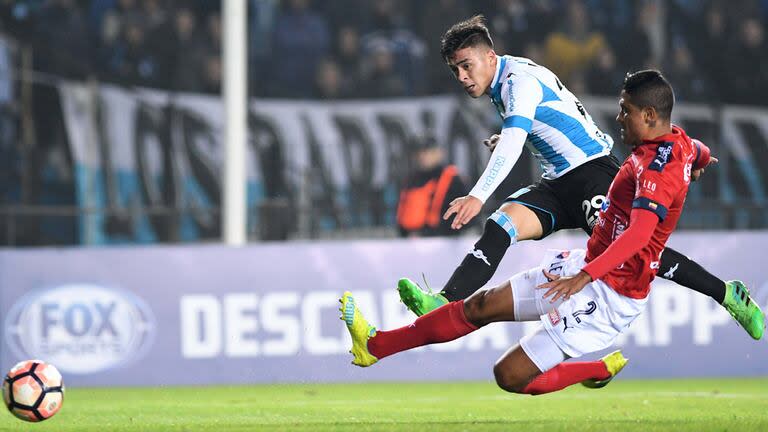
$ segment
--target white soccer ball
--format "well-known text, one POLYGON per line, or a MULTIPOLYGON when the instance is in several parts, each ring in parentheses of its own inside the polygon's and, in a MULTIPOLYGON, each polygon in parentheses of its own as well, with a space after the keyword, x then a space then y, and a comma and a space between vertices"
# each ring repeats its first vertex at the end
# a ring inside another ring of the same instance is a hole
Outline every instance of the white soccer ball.
POLYGON ((33 422, 43 421, 55 415, 61 408, 63 403, 64 389, 63 379, 59 371, 52 365, 39 360, 28 360, 17 363, 5 376, 2 389, 3 397, 5 404, 12 414, 22 420, 33 422))

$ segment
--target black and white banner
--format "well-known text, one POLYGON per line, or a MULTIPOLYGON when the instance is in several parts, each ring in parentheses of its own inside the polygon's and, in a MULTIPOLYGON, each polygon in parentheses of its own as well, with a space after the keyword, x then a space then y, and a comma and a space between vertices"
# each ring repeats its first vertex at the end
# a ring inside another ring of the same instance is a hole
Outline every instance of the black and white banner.
MULTIPOLYGON (((252 100, 248 111, 247 178, 249 236, 266 239, 276 230, 306 235, 323 230, 393 225, 398 188, 411 169, 410 151, 417 137, 432 135, 447 151, 447 156, 471 182, 484 170, 488 154, 481 142, 500 127, 498 116, 485 98, 474 100, 449 96, 374 101, 368 100, 333 102, 290 100, 252 100), (275 228, 262 211, 263 205, 276 202, 283 211, 270 218, 281 226, 275 228)), ((108 86, 90 87, 83 84, 64 84, 59 89, 75 168, 77 201, 84 211, 80 221, 80 244, 195 240, 220 237, 218 208, 221 197, 224 111, 222 101, 217 97, 108 86)), ((689 194, 689 209, 710 198, 736 206, 730 217, 744 221, 735 227, 765 226, 758 219, 765 216, 737 206, 739 202, 764 202, 768 197, 768 177, 758 168, 768 149, 768 111, 764 109, 678 104, 673 119, 710 146, 721 161, 689 194)), ((614 133, 617 100, 584 97, 584 103, 601 129, 615 137, 614 153, 621 157, 628 152, 614 133)), ((541 175, 527 151, 495 196, 503 198, 541 175)), ((680 225, 702 227, 713 215, 695 210, 687 212, 680 225)))
MULTIPOLYGON (((195 239, 216 236, 219 228, 217 213, 195 210, 216 208, 221 198, 224 109, 220 98, 190 94, 176 95, 152 90, 128 90, 105 85, 98 90, 74 84, 61 87, 62 104, 75 166, 78 204, 90 210, 80 225, 82 243, 95 244, 125 240, 142 242, 195 239), (179 216, 150 210, 164 207, 184 209, 179 216), (99 213, 93 209, 111 209, 111 213, 99 213)), ((480 143, 490 130, 482 124, 494 121, 483 115, 473 117, 472 110, 461 109, 458 98, 444 96, 382 101, 317 102, 253 100, 248 113, 249 140, 247 150, 248 204, 254 206, 265 199, 282 199, 298 212, 311 210, 313 229, 385 225, 393 222, 399 184, 410 169, 409 151, 416 137, 431 134, 449 150, 449 157, 468 175, 476 175, 484 166, 487 154, 480 143)), ((254 211, 248 219, 252 231, 258 219, 254 211)))

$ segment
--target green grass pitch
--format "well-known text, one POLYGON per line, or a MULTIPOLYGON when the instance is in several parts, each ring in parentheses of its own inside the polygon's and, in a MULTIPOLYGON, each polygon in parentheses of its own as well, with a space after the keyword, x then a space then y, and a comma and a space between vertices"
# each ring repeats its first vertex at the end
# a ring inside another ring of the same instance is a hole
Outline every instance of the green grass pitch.
POLYGON ((573 431, 768 431, 768 378, 756 379, 676 380, 616 380, 604 389, 592 390, 577 386, 553 394, 535 397, 507 394, 489 382, 270 385, 223 387, 125 388, 67 389, 63 410, 53 418, 40 424, 30 424, 17 420, 8 412, 0 414, 0 431, 251 431, 257 430, 302 431, 460 431, 464 430, 573 431))

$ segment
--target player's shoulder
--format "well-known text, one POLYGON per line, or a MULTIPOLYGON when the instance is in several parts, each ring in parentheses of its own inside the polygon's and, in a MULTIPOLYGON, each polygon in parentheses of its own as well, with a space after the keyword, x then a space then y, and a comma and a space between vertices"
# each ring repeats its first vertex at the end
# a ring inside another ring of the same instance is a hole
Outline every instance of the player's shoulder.
POLYGON ((503 78, 510 79, 515 79, 521 77, 525 75, 526 67, 526 63, 527 59, 521 57, 517 57, 509 55, 501 56, 503 78))
POLYGON ((671 165, 683 164, 690 159, 693 147, 691 140, 680 127, 674 126, 672 133, 663 136, 656 140, 643 144, 632 151, 638 165, 650 171, 664 172, 667 167, 671 165))
POLYGON ((661 141, 657 142, 649 142, 634 148, 632 153, 633 165, 636 170, 645 170, 663 172, 666 167, 673 159, 673 154, 675 147, 675 142, 671 141, 661 141))
POLYGON ((519 57, 505 56, 507 60, 504 67, 501 78, 503 86, 516 88, 516 90, 525 91, 538 90, 539 82, 530 69, 530 67, 526 67, 524 61, 528 59, 519 57))

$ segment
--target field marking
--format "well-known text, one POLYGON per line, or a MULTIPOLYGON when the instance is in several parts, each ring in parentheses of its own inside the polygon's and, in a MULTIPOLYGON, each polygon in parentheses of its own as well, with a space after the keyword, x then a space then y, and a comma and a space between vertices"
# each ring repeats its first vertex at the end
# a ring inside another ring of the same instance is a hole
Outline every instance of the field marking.
MULTIPOLYGON (((661 392, 638 392, 596 394, 556 394, 546 395, 546 399, 600 399, 604 398, 613 399, 633 399, 640 398, 651 399, 659 397, 674 398, 684 397, 734 399, 765 399, 765 395, 759 394, 727 393, 717 393, 700 391, 684 392, 663 391, 661 392)), ((408 403, 438 403, 458 400, 469 401, 483 401, 516 400, 524 397, 524 395, 503 394, 492 396, 483 396, 467 399, 465 394, 454 397, 434 397, 408 398, 408 403)), ((295 405, 299 406, 323 404, 327 405, 348 404, 373 404, 392 403, 394 399, 355 399, 351 400, 333 399, 314 400, 300 401, 280 401, 281 405, 295 405)))

